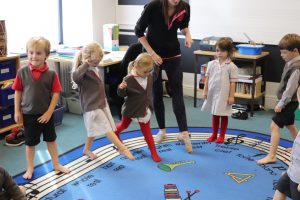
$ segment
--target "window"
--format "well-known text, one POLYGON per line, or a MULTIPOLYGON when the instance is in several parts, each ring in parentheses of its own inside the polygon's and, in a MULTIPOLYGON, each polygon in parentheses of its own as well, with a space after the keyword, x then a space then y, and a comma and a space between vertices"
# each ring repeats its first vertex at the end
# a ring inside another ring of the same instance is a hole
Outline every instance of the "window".
POLYGON ((58 0, 27 0, 23 1, 17 0, 1 0, 0 13, 0 19, 5 20, 7 36, 8 48, 8 52, 13 53, 26 53, 26 43, 29 38, 33 36, 42 36, 46 38, 51 41, 52 48, 55 48, 58 44, 58 37, 59 33, 58 28, 58 0))
POLYGON ((62 16, 63 28, 63 43, 67 45, 75 46, 84 44, 93 40, 92 13, 92 1, 90 0, 62 0, 62 12, 63 18, 62 16))

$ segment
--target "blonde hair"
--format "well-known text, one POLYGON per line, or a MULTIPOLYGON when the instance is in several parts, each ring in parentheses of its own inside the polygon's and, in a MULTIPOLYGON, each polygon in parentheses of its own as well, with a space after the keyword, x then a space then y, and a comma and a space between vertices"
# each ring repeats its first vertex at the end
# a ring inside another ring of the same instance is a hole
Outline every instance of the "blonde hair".
POLYGON ((49 41, 45 38, 41 36, 34 36, 36 37, 31 37, 28 41, 26 45, 26 51, 28 52, 29 49, 35 49, 40 48, 44 49, 47 58, 50 54, 51 45, 49 41))
POLYGON ((133 69, 134 68, 146 68, 153 67, 154 64, 151 56, 147 53, 143 53, 139 54, 135 60, 130 62, 128 66, 128 73, 130 73, 133 69))
MULTIPOLYGON (((97 60, 101 61, 103 57, 104 54, 102 48, 100 44, 96 42, 91 42, 83 47, 82 50, 78 51, 73 61, 72 73, 73 72, 79 67, 79 66, 83 64, 84 61, 88 59, 93 60, 97 60)), ((72 80, 73 88, 74 89, 76 89, 78 87, 76 83, 72 80)))

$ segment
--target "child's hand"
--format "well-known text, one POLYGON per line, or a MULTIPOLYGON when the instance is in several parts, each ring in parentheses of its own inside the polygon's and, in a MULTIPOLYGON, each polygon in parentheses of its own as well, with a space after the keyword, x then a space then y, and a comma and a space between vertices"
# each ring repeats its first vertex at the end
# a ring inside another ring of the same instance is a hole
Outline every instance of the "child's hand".
POLYGON ((40 117, 39 117, 37 121, 40 123, 47 123, 50 119, 52 115, 52 113, 47 111, 48 112, 46 112, 40 117))
POLYGON ((125 89, 127 87, 127 83, 124 81, 120 84, 119 85, 119 89, 125 89))
POLYGON ((16 111, 15 114, 14 118, 16 123, 19 124, 23 124, 23 116, 21 112, 20 111, 16 111))
POLYGON ((98 67, 98 66, 100 62, 100 60, 96 59, 90 60, 92 59, 86 59, 84 62, 88 64, 89 66, 94 67, 98 67))
POLYGON ((300 192, 300 184, 298 184, 297 190, 300 192))
POLYGON ((278 113, 282 111, 282 108, 276 105, 274 109, 275 112, 278 113))
POLYGON ((203 99, 207 99, 207 91, 203 91, 203 99))
POLYGON ((234 97, 229 97, 228 100, 228 104, 231 105, 234 103, 234 97))

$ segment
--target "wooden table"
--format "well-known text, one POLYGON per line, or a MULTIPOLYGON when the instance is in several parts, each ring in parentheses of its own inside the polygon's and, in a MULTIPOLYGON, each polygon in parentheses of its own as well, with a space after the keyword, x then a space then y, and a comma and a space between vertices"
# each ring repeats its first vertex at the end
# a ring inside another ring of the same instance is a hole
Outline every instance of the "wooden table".
MULTIPOLYGON (((253 115, 254 99, 256 98, 254 94, 255 83, 255 79, 257 78, 256 70, 257 62, 265 59, 269 54, 269 52, 263 52, 259 55, 244 55, 240 54, 236 51, 233 56, 233 61, 237 60, 240 61, 251 62, 252 64, 252 77, 253 81, 252 82, 252 90, 250 99, 251 115, 252 117, 253 115)), ((210 61, 211 60, 215 58, 215 52, 211 51, 195 50, 197 51, 194 51, 195 58, 194 71, 194 107, 196 107, 197 101, 197 76, 198 72, 197 68, 199 64, 199 57, 203 56, 205 57, 209 57, 210 61)), ((246 98, 244 97, 238 97, 241 98, 246 98)), ((264 96, 263 93, 262 96, 264 96)), ((264 97, 263 100, 264 102, 264 97)))

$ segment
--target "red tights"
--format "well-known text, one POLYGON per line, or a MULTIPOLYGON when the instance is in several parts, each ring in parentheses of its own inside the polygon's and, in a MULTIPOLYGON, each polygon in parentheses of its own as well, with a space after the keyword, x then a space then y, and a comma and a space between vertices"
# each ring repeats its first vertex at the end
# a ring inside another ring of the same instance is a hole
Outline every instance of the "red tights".
MULTIPOLYGON (((139 122, 140 127, 143 134, 146 142, 151 153, 151 155, 152 159, 156 162, 160 162, 161 160, 161 159, 157 153, 156 148, 151 131, 150 126, 150 121, 146 122, 148 123, 139 122)), ((126 117, 122 116, 122 118, 121 122, 116 125, 116 130, 115 132, 118 138, 122 141, 120 138, 120 133, 127 128, 130 124, 132 120, 131 118, 126 117)))
POLYGON ((224 142, 225 134, 227 129, 228 123, 228 116, 223 116, 213 115, 212 118, 212 135, 208 138, 208 142, 212 142, 216 140, 216 143, 222 143, 224 142), (220 117, 221 118, 221 122, 220 133, 219 137, 217 138, 220 121, 220 117))

